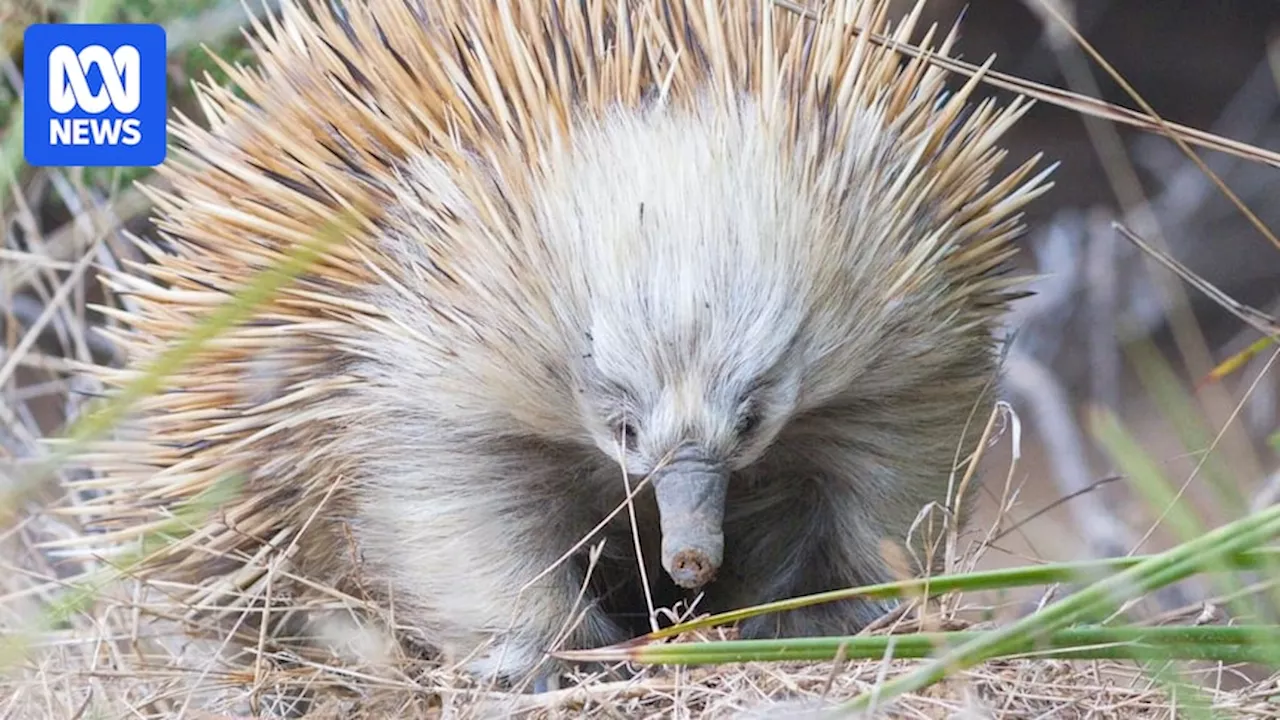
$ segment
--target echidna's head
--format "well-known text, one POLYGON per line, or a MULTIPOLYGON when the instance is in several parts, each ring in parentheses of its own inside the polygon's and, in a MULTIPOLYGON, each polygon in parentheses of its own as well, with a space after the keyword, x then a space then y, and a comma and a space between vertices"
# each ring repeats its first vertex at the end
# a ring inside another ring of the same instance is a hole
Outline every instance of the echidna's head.
POLYGON ((584 365, 583 422, 599 449, 635 476, 650 476, 661 514, 663 564, 674 581, 689 588, 704 585, 712 578, 724 555, 721 526, 730 474, 756 461, 791 417, 800 389, 800 368, 792 356, 796 327, 785 301, 752 294, 768 290, 747 286, 729 287, 712 266, 728 258, 694 257, 692 251, 683 264, 632 265, 633 270, 651 290, 600 299, 592 314, 589 364, 584 365))
POLYGON ((581 352, 576 369, 582 426, 601 453, 620 462, 631 475, 651 477, 661 514, 664 566, 677 584, 696 588, 711 580, 723 556, 721 525, 729 476, 758 460, 809 396, 821 391, 822 378, 811 373, 814 357, 832 354, 824 342, 857 343, 856 337, 814 335, 811 325, 822 320, 817 296, 832 292, 829 266, 842 262, 840 250, 822 235, 831 232, 829 218, 805 187, 786 147, 751 111, 735 114, 721 111, 616 116, 578 138, 572 151, 549 162, 543 198, 545 235, 554 250, 573 260, 555 265, 579 269, 560 279, 563 286, 576 286, 570 327, 581 328, 581 352))

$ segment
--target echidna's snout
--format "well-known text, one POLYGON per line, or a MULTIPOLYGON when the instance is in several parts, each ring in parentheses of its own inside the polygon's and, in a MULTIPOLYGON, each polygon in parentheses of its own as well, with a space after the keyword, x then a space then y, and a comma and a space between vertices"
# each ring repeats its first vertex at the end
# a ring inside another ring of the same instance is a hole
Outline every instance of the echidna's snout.
POLYGON ((687 445, 677 451, 671 461, 654 471, 652 478, 658 504, 662 537, 661 555, 663 567, 675 583, 685 588, 696 589, 712 581, 722 562, 724 541, 722 526, 728 479, 727 469, 695 446, 687 445))

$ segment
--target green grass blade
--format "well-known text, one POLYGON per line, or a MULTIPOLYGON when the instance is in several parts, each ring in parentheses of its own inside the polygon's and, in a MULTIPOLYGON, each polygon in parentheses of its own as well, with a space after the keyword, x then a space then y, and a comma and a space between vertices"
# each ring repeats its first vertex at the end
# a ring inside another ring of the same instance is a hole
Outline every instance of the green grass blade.
POLYGON ((1248 512, 1248 501, 1241 492, 1221 449, 1215 447, 1215 433, 1208 427, 1204 413, 1193 398, 1189 395, 1169 364, 1150 341, 1135 341, 1126 347, 1133 367, 1148 396, 1157 403, 1161 416, 1171 424, 1184 448, 1199 457, 1198 475, 1214 492, 1220 506, 1228 517, 1239 517, 1248 512))
POLYGON ((34 643, 40 632, 52 630, 67 622, 74 613, 82 611, 93 603, 108 584, 128 575, 151 555, 160 551, 201 525, 202 520, 210 517, 239 491, 242 484, 239 478, 227 478, 216 483, 192 499, 175 508, 174 518, 151 533, 140 538, 139 550, 114 560, 110 567, 67 581, 69 587, 59 599, 46 605, 33 625, 20 633, 11 633, 0 639, 0 669, 10 668, 27 656, 26 652, 34 643))
POLYGON ((1198 538, 1151 557, 1128 569, 1094 584, 1006 627, 980 635, 906 675, 858 697, 843 707, 844 711, 865 710, 874 703, 890 700, 902 694, 919 691, 941 680, 948 674, 1002 655, 1030 638, 1044 637, 1064 628, 1080 618, 1094 616, 1120 602, 1172 583, 1193 573, 1210 558, 1255 548, 1280 533, 1280 505, 1223 526, 1198 538))
MULTIPOLYGON (((1057 583, 1094 583, 1158 557, 1149 555, 1088 561, 1053 563, 1023 567, 936 576, 928 579, 916 579, 870 585, 815 594, 768 603, 709 616, 667 627, 639 638, 635 642, 650 642, 675 636, 687 632, 731 623, 765 614, 858 597, 874 599, 916 597, 926 592, 933 596, 959 591, 970 592, 1036 586, 1057 583)), ((1228 572, 1264 568, 1280 562, 1280 548, 1259 548, 1228 554, 1222 562, 1206 569, 1211 572, 1228 572)))
MULTIPOLYGON (((209 341, 248 319, 286 285, 313 267, 327 249, 345 238, 358 219, 351 213, 339 213, 308 240, 289 250, 283 258, 257 274, 227 301, 218 306, 144 368, 115 395, 96 404, 96 409, 85 413, 70 427, 53 453, 32 469, 0 498, 0 519, 20 508, 22 495, 80 451, 86 443, 107 432, 141 399, 160 390, 165 379, 195 357, 209 341)), ((221 482, 176 510, 175 519, 143 539, 138 552, 105 570, 73 584, 60 602, 53 603, 43 612, 34 629, 22 634, 6 636, 0 644, 0 664, 7 665, 27 647, 32 633, 55 626, 71 614, 90 604, 106 584, 120 577, 149 554, 161 551, 190 528, 193 520, 221 505, 227 498, 229 485, 221 482)))
MULTIPOLYGON (((1268 656, 1256 648, 1265 644, 1280 645, 1280 626, 1079 627, 1060 630, 1040 639, 1028 636, 1006 645, 1001 657, 1029 655, 1046 658, 1069 659, 1190 660, 1235 663, 1267 663, 1268 656)), ((625 661, 646 664, 696 665, 745 662, 824 661, 841 657, 851 659, 922 658, 934 655, 937 651, 979 639, 988 633, 980 631, 932 632, 883 636, 859 636, 657 644, 627 648, 612 648, 611 652, 583 651, 573 654, 573 659, 610 662, 625 661)))
POLYGON ((193 327, 190 331, 158 356, 116 394, 79 417, 71 426, 53 452, 0 498, 0 512, 7 513, 19 506, 17 495, 34 486, 81 450, 89 442, 107 432, 119 422, 138 401, 160 390, 165 379, 182 368, 200 352, 206 344, 230 328, 251 318, 256 311, 282 288, 312 267, 329 247, 341 241, 353 227, 355 219, 349 212, 339 215, 309 240, 292 249, 280 261, 260 272, 228 301, 218 306, 193 327))

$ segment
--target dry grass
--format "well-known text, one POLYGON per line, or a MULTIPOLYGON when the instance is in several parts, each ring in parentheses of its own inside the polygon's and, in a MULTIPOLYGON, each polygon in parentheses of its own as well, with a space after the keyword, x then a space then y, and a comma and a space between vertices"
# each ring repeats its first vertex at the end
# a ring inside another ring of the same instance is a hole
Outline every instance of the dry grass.
MULTIPOLYGON (((0 252, 0 487, 7 499, 0 529, 0 661, 12 665, 0 683, 0 718, 239 718, 302 710, 310 718, 457 717, 518 715, 524 717, 795 717, 823 702, 851 698, 918 665, 908 661, 754 664, 689 669, 641 668, 629 679, 578 674, 547 694, 506 693, 479 686, 435 663, 406 656, 384 631, 395 619, 324 587, 304 598, 281 597, 276 581, 288 577, 289 567, 245 558, 246 566, 261 571, 256 581, 239 590, 246 598, 272 597, 271 619, 293 631, 326 639, 331 649, 300 654, 243 627, 209 627, 187 599, 192 589, 128 580, 109 584, 59 618, 52 612, 77 596, 77 581, 113 567, 112 558, 65 556, 50 546, 82 534, 74 511, 86 498, 67 495, 56 476, 30 488, 17 485, 26 467, 46 454, 40 439, 55 434, 99 388, 84 385, 76 363, 114 363, 118 358, 93 330, 107 322, 88 307, 103 298, 91 274, 137 256, 117 231, 141 218, 149 209, 137 191, 113 189, 73 171, 25 173, 0 203, 5 235, 0 252), (294 621, 305 611, 324 618, 303 626, 294 621), (51 203, 67 209, 60 213, 41 209, 51 203), (226 641, 237 633, 244 647, 226 641)), ((1181 715, 1185 698, 1176 698, 1135 663, 1062 661, 1024 658, 989 662, 894 704, 890 715, 909 718, 1161 718, 1181 715)), ((1280 718, 1280 677, 1252 667, 1181 666, 1183 680, 1199 684, 1217 712, 1240 718, 1280 718)), ((924 621, 931 627, 982 627, 1029 611, 1041 597, 998 598, 985 594, 930 605, 924 621)), ((1017 485, 987 515, 992 528, 1006 529, 1028 510, 1017 502, 1017 485)), ((1195 603, 1163 619, 1221 621, 1213 603, 1195 603)), ((993 548, 974 540, 956 566, 973 567, 986 561, 993 548)), ((994 481, 1015 475, 1012 468, 991 467, 985 474, 994 481)), ((19 75, 11 60, 0 60, 11 85, 19 75)), ((923 621, 913 613, 897 629, 910 629, 923 621)))
MULTIPOLYGON (((358 604, 331 591, 296 604, 277 596, 273 615, 306 611, 318 619, 298 631, 328 644, 329 651, 281 649, 251 634, 240 636, 246 647, 238 650, 225 640, 242 628, 210 627, 200 621, 192 606, 165 601, 189 590, 127 581, 111 585, 81 612, 70 613, 66 623, 41 634, 3 684, 1 718, 249 718, 299 711, 314 719, 410 717, 794 717, 833 701, 849 699, 918 665, 914 661, 866 660, 831 663, 755 663, 699 668, 638 668, 632 677, 574 673, 558 689, 542 694, 510 693, 484 687, 429 661, 406 656, 383 630, 392 619, 362 620, 358 604)), ((895 703, 889 716, 909 718, 1160 718, 1177 716, 1178 703, 1141 668, 1130 663, 1056 661, 1030 657, 989 662, 895 703)), ((55 569, 35 544, 76 532, 73 527, 32 514, 5 538, 4 625, 8 632, 29 631, 51 607, 66 601, 68 565, 55 569)), ((1260 679, 1256 668, 1183 667, 1183 679, 1203 686, 1216 711, 1242 718, 1276 717, 1275 695, 1280 692, 1280 675, 1260 679)), ((931 603, 923 623, 934 629, 982 628, 992 623, 971 618, 1006 618, 1029 608, 1016 598, 995 606, 950 596, 942 604, 931 603)), ((1160 618, 1163 622, 1221 619, 1211 603, 1160 618)), ((907 632, 920 628, 920 616, 914 611, 877 632, 907 632)), ((245 595, 270 593, 270 578, 286 576, 278 566, 245 595)), ((711 631, 706 639, 722 639, 732 632, 711 631)))

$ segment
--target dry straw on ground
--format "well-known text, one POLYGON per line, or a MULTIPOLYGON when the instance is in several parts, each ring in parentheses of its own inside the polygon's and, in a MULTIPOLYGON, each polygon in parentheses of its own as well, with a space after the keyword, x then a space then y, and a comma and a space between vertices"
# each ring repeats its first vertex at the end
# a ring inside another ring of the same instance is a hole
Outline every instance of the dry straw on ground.
MULTIPOLYGON (((379 630, 357 624, 338 596, 327 606, 333 611, 307 631, 330 641, 333 652, 300 656, 277 652, 264 642, 246 658, 231 657, 218 639, 227 633, 182 621, 191 608, 175 605, 155 616, 158 596, 185 594, 163 586, 142 587, 127 582, 112 588, 62 626, 41 634, 29 656, 3 683, 3 718, 250 718, 300 711, 314 719, 413 717, 667 717, 750 718, 805 717, 808 711, 863 693, 915 666, 915 662, 755 663, 703 668, 649 668, 626 680, 578 673, 547 694, 506 693, 482 687, 431 663, 405 657, 379 630), (137 612, 142 593, 151 593, 146 617, 137 612)), ((910 718, 1162 718, 1176 716, 1177 703, 1139 667, 1128 663, 1043 660, 1032 658, 992 661, 895 703, 888 716, 910 718)), ((30 628, 42 611, 63 600, 64 583, 47 581, 58 572, 32 544, 43 537, 58 537, 75 529, 30 518, 7 537, 5 576, 7 630, 30 628)), ((1232 668, 1208 666, 1188 671, 1184 679, 1201 684, 1215 708, 1233 718, 1276 718, 1275 695, 1280 692, 1280 677, 1252 681, 1232 668)), ((983 609, 949 597, 942 607, 932 603, 926 617, 930 628, 983 627, 962 620, 992 612, 998 617, 1026 610, 1026 604, 983 609)), ((1207 619, 1214 615, 1211 607, 1189 609, 1207 619)), ((907 619, 895 630, 910 631, 919 624, 907 619)))
MULTIPOLYGON (((74 509, 89 498, 67 495, 52 481, 16 497, 0 529, 0 658, 7 670, 0 682, 0 718, 237 718, 303 711, 308 718, 463 717, 800 717, 830 701, 852 698, 918 665, 912 661, 752 664, 688 669, 648 668, 626 680, 578 674, 550 693, 533 695, 483 688, 440 666, 405 656, 380 628, 366 625, 354 600, 326 588, 293 606, 275 588, 289 568, 246 561, 262 575, 241 592, 272 597, 277 622, 304 609, 323 619, 297 629, 327 639, 332 650, 295 655, 238 626, 207 627, 189 603, 190 589, 124 579, 82 595, 83 583, 129 559, 65 557, 56 545, 80 534, 74 509), (233 634, 247 635, 249 651, 233 651, 224 639, 233 634)), ((122 224, 145 213, 147 205, 133 190, 108 197, 69 174, 53 171, 46 186, 19 188, 19 200, 52 193, 79 215, 62 226, 50 226, 30 204, 5 201, 6 241, 0 248, 0 297, 6 314, 0 363, 0 480, 6 493, 31 460, 41 456, 40 438, 57 433, 58 417, 74 418, 82 400, 101 390, 76 379, 75 363, 116 361, 90 328, 104 321, 84 309, 99 291, 84 278, 96 267, 119 268, 120 258, 137 257, 117 232, 122 224)), ((1165 718, 1179 715, 1180 702, 1135 663, 1063 661, 1021 658, 985 663, 893 704, 890 715, 911 718, 1165 718)), ((1233 718, 1279 717, 1280 678, 1255 669, 1206 665, 1184 670, 1220 712, 1233 718)), ((902 620, 900 631, 918 627, 985 627, 1034 608, 1037 596, 1016 598, 950 597, 902 620)), ((979 562, 987 527, 969 534, 955 568, 970 568, 979 562)), ((1221 621, 1214 605, 1195 604, 1175 617, 1180 621, 1221 621)), ((1015 475, 1008 467, 987 469, 992 482, 1015 475)), ((1006 488, 1002 509, 1017 498, 1015 489, 1006 488)), ((998 512, 996 525, 1009 526, 998 512)))

